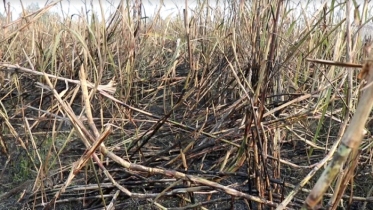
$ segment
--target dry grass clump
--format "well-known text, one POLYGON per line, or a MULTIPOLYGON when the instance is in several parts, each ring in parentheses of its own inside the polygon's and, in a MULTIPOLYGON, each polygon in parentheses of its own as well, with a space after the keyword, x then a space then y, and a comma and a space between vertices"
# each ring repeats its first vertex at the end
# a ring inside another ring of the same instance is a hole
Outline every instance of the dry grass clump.
MULTIPOLYGON (((360 27, 369 22, 370 5, 366 2, 360 6, 349 4, 356 12, 352 23, 345 13, 347 4, 334 1, 322 4, 319 10, 312 10, 312 5, 287 1, 223 1, 218 5, 206 0, 197 2, 196 6, 173 16, 162 17, 161 10, 146 18, 141 9, 141 1, 121 1, 107 19, 98 18, 105 15, 101 3, 93 12, 83 11, 77 15, 60 17, 49 11, 58 1, 36 11, 24 11, 21 18, 11 22, 9 9, 2 20, 0 78, 0 114, 2 133, 0 140, 2 150, 0 184, 1 207, 21 206, 38 209, 62 208, 117 209, 127 208, 134 209, 225 209, 300 209, 315 182, 312 178, 334 154, 359 100, 360 90, 365 84, 356 78, 371 44, 361 42, 360 27)), ((371 168, 371 121, 368 117, 365 139, 359 147, 359 154, 341 169, 340 175, 325 195, 332 198, 319 203, 334 209, 341 205, 351 208, 370 208, 371 198, 370 174, 371 168), (357 165, 353 179, 350 171, 357 165)))

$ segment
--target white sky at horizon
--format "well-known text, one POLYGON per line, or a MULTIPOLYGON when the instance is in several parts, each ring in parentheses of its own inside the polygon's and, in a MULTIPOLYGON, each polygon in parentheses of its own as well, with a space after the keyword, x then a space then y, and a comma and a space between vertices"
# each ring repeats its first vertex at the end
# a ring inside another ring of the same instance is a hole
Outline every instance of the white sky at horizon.
MULTIPOLYGON (((62 0, 62 1, 50 9, 51 12, 55 12, 62 16, 63 12, 65 15, 80 14, 82 10, 85 11, 85 3, 90 11, 91 7, 91 1, 97 14, 99 15, 99 20, 101 14, 99 4, 99 0, 62 0)), ((9 2, 11 6, 12 15, 12 19, 14 20, 18 19, 22 11, 21 2, 22 1, 25 9, 28 6, 33 3, 37 3, 39 6, 39 8, 43 8, 46 4, 46 3, 50 4, 53 0, 5 0, 7 4, 9 2)), ((182 11, 185 7, 185 0, 163 0, 161 11, 161 16, 164 18, 171 14, 175 15, 182 11)), ((143 6, 145 10, 144 16, 152 16, 158 9, 161 5, 161 0, 142 0, 143 6)), ((101 0, 103 5, 106 18, 108 18, 109 14, 113 13, 115 9, 119 4, 121 0, 101 0)), ((292 8, 298 11, 296 16, 300 15, 300 7, 302 4, 302 7, 306 6, 306 1, 298 0, 290 0, 289 3, 292 4, 292 8)), ((308 8, 307 10, 317 10, 318 8, 324 0, 314 0, 308 8)), ((188 8, 195 8, 197 0, 188 0, 188 8)), ((4 5, 3 1, 0 1, 0 13, 4 15, 5 14, 4 5)), ((216 6, 217 0, 209 0, 209 6, 216 6)), ((359 9, 362 9, 363 4, 365 0, 355 0, 360 5, 359 9)), ((219 0, 220 3, 227 0, 219 0)), ((312 12, 309 13, 312 15, 312 12)))
MULTIPOLYGON (((84 11, 85 4, 87 4, 89 10, 92 1, 95 10, 100 16, 100 9, 98 0, 63 0, 53 7, 50 11, 55 12, 61 15, 63 10, 63 13, 71 15, 72 14, 77 14, 81 13, 81 8, 84 11)), ((161 16, 165 17, 170 14, 176 14, 185 7, 185 0, 163 0, 163 3, 161 11, 161 16)), ((161 4, 161 0, 143 0, 143 4, 146 16, 151 16, 159 8, 161 4)), ((6 0, 6 5, 9 1, 10 5, 10 9, 12 12, 13 20, 18 18, 22 11, 20 0, 12 1, 6 0)), ((103 7, 106 14, 113 12, 115 8, 120 4, 120 0, 102 0, 103 7)), ((55 2, 51 0, 22 0, 22 3, 25 8, 33 3, 37 3, 41 9, 48 3, 55 2)), ((3 1, 0 1, 0 13, 4 15, 5 14, 4 5, 3 1)), ((188 2, 189 6, 192 7, 197 3, 193 0, 188 2)))

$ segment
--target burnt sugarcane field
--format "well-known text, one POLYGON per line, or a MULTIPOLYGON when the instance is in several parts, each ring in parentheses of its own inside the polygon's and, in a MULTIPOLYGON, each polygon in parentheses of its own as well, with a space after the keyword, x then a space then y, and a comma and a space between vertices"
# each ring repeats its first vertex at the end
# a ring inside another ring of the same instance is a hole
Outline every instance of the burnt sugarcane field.
POLYGON ((0 209, 88 209, 93 210, 136 209, 179 210, 192 209, 283 210, 288 209, 373 210, 373 205, 373 63, 373 3, 367 0, 325 1, 174 0, 146 1, 142 0, 40 1, 4 1, 0 5, 0 209))

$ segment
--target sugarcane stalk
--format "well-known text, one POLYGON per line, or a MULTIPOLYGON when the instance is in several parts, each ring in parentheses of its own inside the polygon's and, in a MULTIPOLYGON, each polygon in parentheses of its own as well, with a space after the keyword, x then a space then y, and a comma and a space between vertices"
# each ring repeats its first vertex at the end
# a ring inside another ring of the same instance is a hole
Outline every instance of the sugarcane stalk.
POLYGON ((314 187, 308 196, 302 209, 314 209, 319 203, 322 199, 323 195, 329 187, 344 164, 348 157, 351 152, 357 149, 361 143, 363 135, 363 130, 372 108, 373 104, 373 55, 371 57, 363 66, 358 78, 363 79, 368 82, 367 83, 364 88, 361 89, 362 93, 355 113, 347 129, 342 138, 341 143, 337 151, 330 162, 321 175, 319 179, 316 183, 314 187))

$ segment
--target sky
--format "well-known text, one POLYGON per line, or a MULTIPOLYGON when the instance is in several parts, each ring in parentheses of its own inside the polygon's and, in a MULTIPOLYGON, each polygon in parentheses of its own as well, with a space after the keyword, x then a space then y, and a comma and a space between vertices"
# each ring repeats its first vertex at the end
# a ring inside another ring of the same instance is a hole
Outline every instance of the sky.
MULTIPOLYGON (((96 11, 99 11, 99 0, 62 0, 61 5, 60 3, 52 8, 51 11, 56 12, 62 15, 62 9, 64 13, 73 14, 80 13, 82 7, 83 9, 86 1, 89 6, 92 2, 96 11)), ((163 0, 163 4, 161 12, 162 16, 166 16, 170 14, 178 14, 178 9, 182 10, 185 6, 185 0, 163 0)), ((160 5, 161 0, 142 0, 144 5, 145 14, 150 16, 160 5)), ((13 11, 13 19, 18 18, 22 10, 20 0, 6 0, 6 3, 10 2, 11 8, 12 13, 13 11)), ((120 0, 102 0, 103 5, 105 9, 105 13, 108 14, 113 11, 118 4, 119 4, 120 0)), ((41 9, 44 7, 46 3, 50 4, 53 0, 21 0, 25 8, 29 5, 33 3, 37 3, 41 9)), ((3 1, 0 1, 0 12, 4 15, 4 6, 3 1)), ((189 0, 189 5, 192 6, 195 4, 195 0, 189 0)))
MULTIPOLYGON (((82 8, 84 8, 85 2, 89 5, 92 3, 97 14, 99 19, 101 18, 100 15, 99 0, 63 0, 49 11, 56 12, 61 15, 63 10, 63 13, 71 15, 80 13, 82 8)), ((163 0, 163 4, 161 10, 161 16, 164 18, 171 14, 177 14, 183 10, 185 6, 185 0, 163 0)), ((0 13, 4 14, 4 7, 3 1, 5 1, 6 3, 10 2, 11 8, 12 13, 13 11, 13 20, 17 19, 22 11, 21 6, 21 0, 2 0, 0 3, 0 13)), ((144 6, 145 12, 143 15, 150 16, 159 8, 161 4, 161 0, 142 0, 144 6)), ((105 13, 107 15, 106 18, 113 13, 115 9, 119 4, 121 0, 101 0, 103 4, 105 13)), ((22 0, 22 2, 25 8, 32 3, 37 3, 41 9, 47 4, 51 3, 53 0, 22 0)), ((305 5, 307 1, 301 0, 289 0, 293 7, 295 6, 296 10, 299 9, 298 13, 300 14, 300 5, 306 6, 305 5)), ((313 0, 309 9, 317 10, 318 8, 324 0, 313 0)), ((197 0, 188 0, 188 4, 189 8, 194 8, 197 0)), ((362 7, 364 0, 355 0, 360 5, 359 9, 362 9, 362 7)), ((216 4, 216 0, 209 0, 209 4, 216 4)), ((309 12, 309 14, 313 14, 313 12, 309 12)), ((220 0, 221 3, 224 0, 220 0)))

